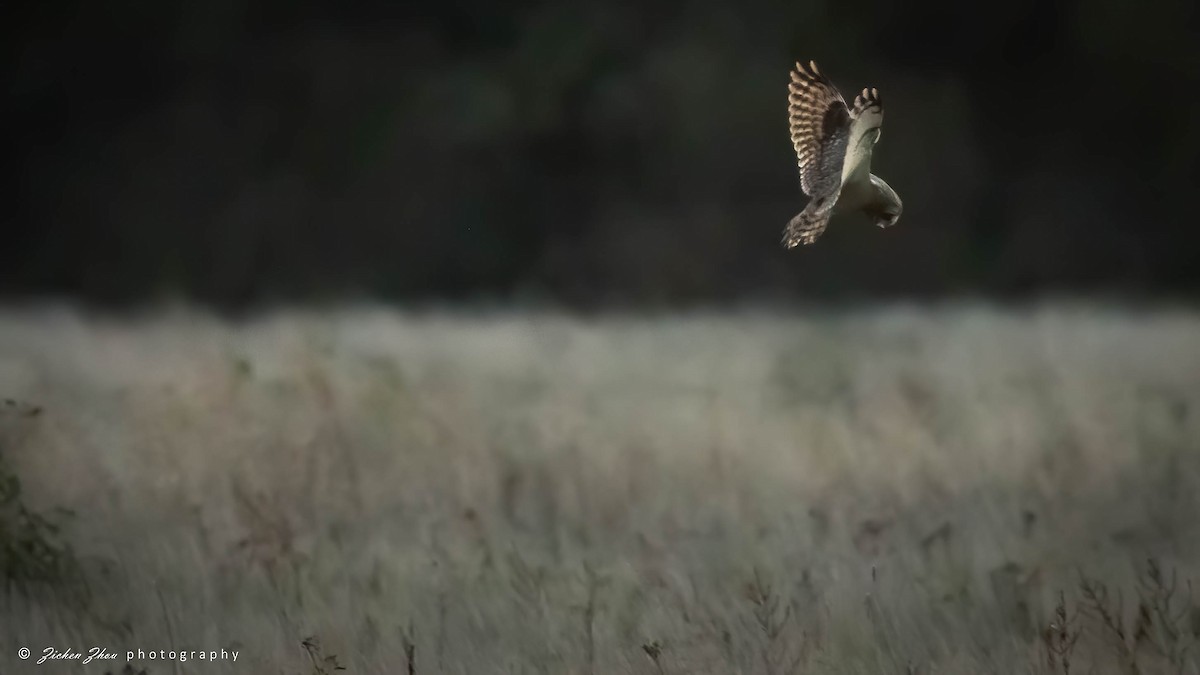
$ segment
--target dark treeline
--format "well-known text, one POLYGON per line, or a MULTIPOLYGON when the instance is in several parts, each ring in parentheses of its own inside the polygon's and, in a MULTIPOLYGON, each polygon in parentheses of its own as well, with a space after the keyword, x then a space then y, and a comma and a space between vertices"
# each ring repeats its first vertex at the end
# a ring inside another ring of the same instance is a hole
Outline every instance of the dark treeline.
POLYGON ((825 298, 1062 291, 1191 294, 1200 289, 1200 237, 1193 197, 1200 174, 1200 58, 1197 4, 1183 0, 971 3, 952 2, 858 3, 841 0, 656 3, 450 1, 417 3, 217 0, 213 2, 32 3, 4 10, 4 160, 12 183, 2 213, 0 292, 9 298, 48 294, 116 304, 179 295, 229 307, 274 300, 366 295, 394 300, 530 297, 571 304, 704 302, 763 296, 825 298), (888 113, 873 168, 903 196, 906 211, 898 227, 882 232, 860 219, 838 219, 816 246, 787 253, 777 244, 783 224, 804 205, 786 127, 786 73, 794 60, 815 58, 848 96, 867 85, 880 87, 888 113))

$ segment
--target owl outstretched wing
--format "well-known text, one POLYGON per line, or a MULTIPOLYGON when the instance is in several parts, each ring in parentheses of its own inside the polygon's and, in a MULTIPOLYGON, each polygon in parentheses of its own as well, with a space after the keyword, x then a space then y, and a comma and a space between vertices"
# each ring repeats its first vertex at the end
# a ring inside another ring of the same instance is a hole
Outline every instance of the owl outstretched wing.
POLYGON ((797 155, 802 189, 811 199, 804 211, 791 220, 785 229, 783 243, 786 248, 814 242, 824 230, 840 193, 851 127, 850 111, 838 90, 819 70, 815 62, 810 62, 807 67, 799 63, 790 74, 789 93, 789 123, 792 142, 797 155))
POLYGON ((872 152, 881 135, 881 128, 883 120, 883 104, 877 88, 865 88, 855 98, 850 115, 851 121, 848 148, 842 174, 843 183, 849 182, 853 178, 864 178, 869 174, 872 152))
POLYGON ((789 122, 792 142, 798 158, 802 190, 809 196, 815 198, 837 194, 841 181, 841 175, 849 139, 850 113, 842 96, 834 86, 818 69, 814 61, 806 67, 798 63, 792 72, 789 87, 789 122))

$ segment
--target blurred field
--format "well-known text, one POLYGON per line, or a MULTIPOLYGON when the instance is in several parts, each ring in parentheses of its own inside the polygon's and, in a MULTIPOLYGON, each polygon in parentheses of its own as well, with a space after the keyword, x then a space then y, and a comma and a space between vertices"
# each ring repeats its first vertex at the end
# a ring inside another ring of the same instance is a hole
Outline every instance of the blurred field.
MULTIPOLYGON (((0 395, 41 407, 40 415, 0 412, 0 454, 24 484, 24 498, 33 510, 74 509, 63 536, 79 556, 91 593, 83 610, 40 588, 9 588, 0 609, 0 673, 33 671, 14 657, 18 647, 241 649, 239 663, 136 663, 155 673, 315 673, 301 640, 311 635, 351 673, 404 673, 411 653, 417 673, 1064 673, 1049 651, 1077 631, 1069 672, 1197 672, 1200 608, 1185 581, 1200 577, 1200 316, 1184 311, 1125 312, 1059 304, 1018 311, 965 305, 780 316, 758 312, 580 319, 547 313, 401 314, 376 309, 282 313, 237 325, 182 311, 145 318, 92 318, 63 309, 9 310, 0 316, 0 395), (1160 617, 1151 558, 1177 587, 1160 617), (1062 591, 1069 621, 1064 640, 1046 635, 1062 591), (1106 585, 1108 601, 1088 603, 1080 579, 1106 585)), ((105 672, 94 666, 42 665, 36 672, 105 672)))

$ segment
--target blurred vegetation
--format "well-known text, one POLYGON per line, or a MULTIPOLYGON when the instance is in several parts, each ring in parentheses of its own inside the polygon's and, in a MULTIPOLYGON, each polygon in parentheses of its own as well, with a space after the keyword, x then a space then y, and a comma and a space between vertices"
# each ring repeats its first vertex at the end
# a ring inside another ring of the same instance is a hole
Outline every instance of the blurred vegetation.
POLYGON ((1199 242, 1187 196, 1199 175, 1200 54, 1192 47, 1200 11, 1182 0, 1148 2, 1132 12, 1118 2, 872 3, 753 1, 734 7, 710 0, 635 7, 591 0, 578 3, 336 3, 226 0, 213 3, 55 3, 13 8, 4 24, 5 142, 16 196, 0 214, 10 233, 0 253, 5 294, 66 293, 97 301, 124 301, 177 293, 221 304, 361 293, 389 298, 530 297, 576 304, 709 302, 753 295, 817 297, 1071 290, 1193 293, 1200 285, 1192 254, 1199 242), (855 218, 838 222, 816 248, 788 254, 777 245, 780 228, 803 204, 786 130, 785 85, 792 61, 815 58, 846 93, 871 84, 882 89, 889 115, 875 167, 903 196, 907 210, 898 229, 882 233, 855 218))
POLYGON ((87 588, 73 547, 64 540, 61 532, 62 522, 74 514, 62 509, 47 513, 30 507, 23 492, 21 481, 6 459, 5 453, 9 451, 9 426, 22 418, 29 419, 41 415, 40 407, 5 399, 0 405, 0 588, 0 594, 7 598, 14 593, 35 595, 48 590, 57 592, 59 597, 79 603, 87 600, 87 588))
MULTIPOLYGON (((1193 311, 1124 312, 1046 303, 1035 311, 1002 311, 986 306, 829 312, 795 317, 759 312, 695 312, 680 316, 582 318, 547 312, 412 314, 379 310, 300 311, 230 323, 186 310, 130 322, 76 312, 0 311, 0 374, 16 372, 3 354, 17 354, 30 376, 3 380, 14 396, 46 407, 0 406, 0 579, 21 592, 0 593, 0 655, 43 644, 136 644, 240 650, 243 658, 174 670, 218 675, 493 673, 831 675, 887 673, 1160 675, 1200 670, 1200 451, 1200 315, 1193 311), (82 607, 53 603, 77 567, 40 564, 44 552, 79 563, 91 591, 82 607), (79 514, 65 529, 13 526, 22 510, 47 514, 53 504, 79 514)), ((129 664, 162 675, 174 669, 161 660, 129 664)))

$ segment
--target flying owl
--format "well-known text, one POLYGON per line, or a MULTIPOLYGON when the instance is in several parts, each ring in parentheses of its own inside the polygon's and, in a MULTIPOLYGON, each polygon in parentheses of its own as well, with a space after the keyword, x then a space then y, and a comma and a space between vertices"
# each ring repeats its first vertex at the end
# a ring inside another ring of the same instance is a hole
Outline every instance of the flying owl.
POLYGON ((850 109, 832 82, 819 71, 814 61, 806 67, 798 63, 790 75, 789 94, 789 119, 791 138, 798 157, 801 187, 810 200, 806 207, 787 224, 781 243, 787 248, 814 243, 825 229, 836 208, 837 213, 861 211, 874 220, 879 227, 888 227, 897 223, 902 211, 902 203, 896 192, 881 179, 870 172, 872 150, 881 136, 883 106, 878 91, 873 88, 863 89, 850 109))

